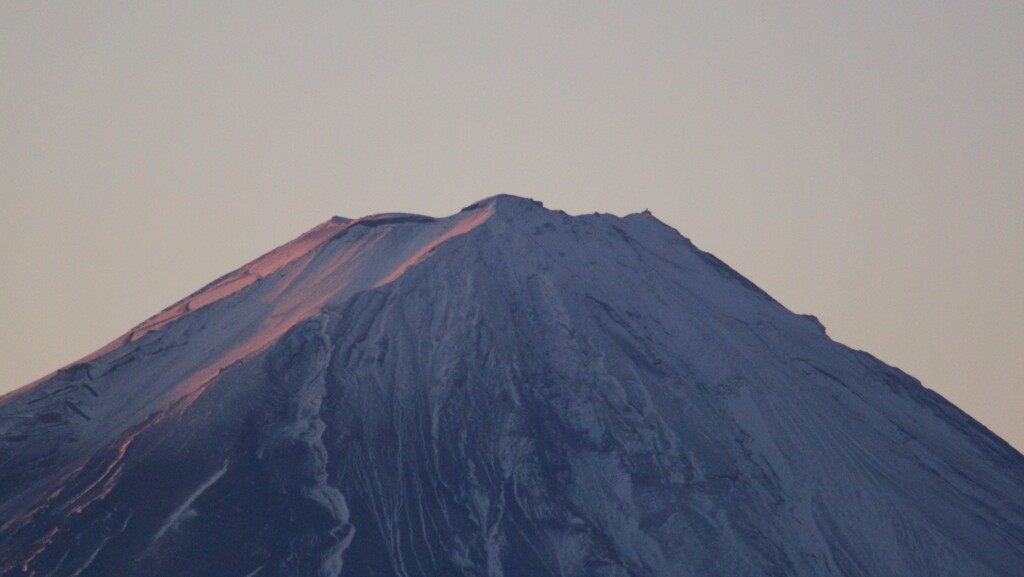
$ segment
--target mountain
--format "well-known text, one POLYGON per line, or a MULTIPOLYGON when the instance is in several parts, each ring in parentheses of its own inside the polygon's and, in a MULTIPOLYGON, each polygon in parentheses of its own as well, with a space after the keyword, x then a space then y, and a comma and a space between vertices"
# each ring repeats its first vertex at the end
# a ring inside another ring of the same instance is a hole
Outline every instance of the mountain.
POLYGON ((526 199, 499 195, 445 218, 392 214, 329 221, 178 302, 98 352, 0 400, 0 576, 505 576, 1024 576, 1024 457, 970 417, 905 373, 831 340, 817 319, 792 313, 737 273, 649 214, 571 216, 526 199))

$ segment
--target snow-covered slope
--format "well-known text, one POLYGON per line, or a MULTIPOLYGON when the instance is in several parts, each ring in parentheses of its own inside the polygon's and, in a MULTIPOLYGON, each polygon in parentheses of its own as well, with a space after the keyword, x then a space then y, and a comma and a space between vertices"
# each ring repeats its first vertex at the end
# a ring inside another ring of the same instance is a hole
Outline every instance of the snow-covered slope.
POLYGON ((683 576, 804 575, 1024 575, 1024 457, 965 414, 900 371, 830 340, 816 319, 793 314, 738 274, 650 215, 572 217, 525 199, 503 196, 481 201, 446 219, 392 213, 354 220, 333 219, 167 309, 85 360, 4 398, 0 410, 0 575, 683 576))

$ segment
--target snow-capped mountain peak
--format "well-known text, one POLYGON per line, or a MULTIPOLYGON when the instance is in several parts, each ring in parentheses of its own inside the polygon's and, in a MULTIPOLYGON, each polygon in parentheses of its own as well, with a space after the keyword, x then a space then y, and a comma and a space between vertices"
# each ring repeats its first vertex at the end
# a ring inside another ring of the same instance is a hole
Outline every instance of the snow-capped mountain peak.
POLYGON ((646 211, 622 217, 604 214, 571 216, 532 200, 499 194, 443 218, 397 213, 329 221, 184 298, 84 360, 4 398, 0 406, 0 575, 555 575, 640 576, 715 575, 1021 575, 1024 564, 1024 457, 916 380, 868 355, 832 342, 814 317, 797 315, 646 211))

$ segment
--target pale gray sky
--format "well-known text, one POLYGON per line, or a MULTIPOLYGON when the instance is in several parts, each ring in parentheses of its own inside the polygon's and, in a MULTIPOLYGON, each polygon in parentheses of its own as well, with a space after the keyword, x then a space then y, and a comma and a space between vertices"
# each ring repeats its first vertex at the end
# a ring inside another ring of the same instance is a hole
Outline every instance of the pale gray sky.
POLYGON ((100 347, 135 324, 211 280, 329 218, 396 210, 444 216, 481 197, 503 192, 533 197, 571 213, 651 211, 756 282, 792 310, 819 315, 834 338, 914 374, 1018 447, 1024 447, 1024 15, 1021 1, 693 2, 193 2, 54 2, 9 0, 0 4, 0 390, 16 388, 100 347))

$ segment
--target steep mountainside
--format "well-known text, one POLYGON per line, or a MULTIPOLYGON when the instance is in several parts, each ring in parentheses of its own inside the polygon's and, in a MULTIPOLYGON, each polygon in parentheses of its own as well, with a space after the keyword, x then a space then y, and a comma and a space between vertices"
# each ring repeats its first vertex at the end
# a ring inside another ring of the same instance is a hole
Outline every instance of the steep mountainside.
POLYGON ((71 576, 547 576, 1024 576, 1024 457, 968 416, 902 372, 830 340, 816 319, 793 314, 737 273, 648 214, 568 216, 525 199, 503 196, 483 200, 446 219, 400 214, 331 220, 175 304, 97 353, 0 400, 0 575, 71 576))

